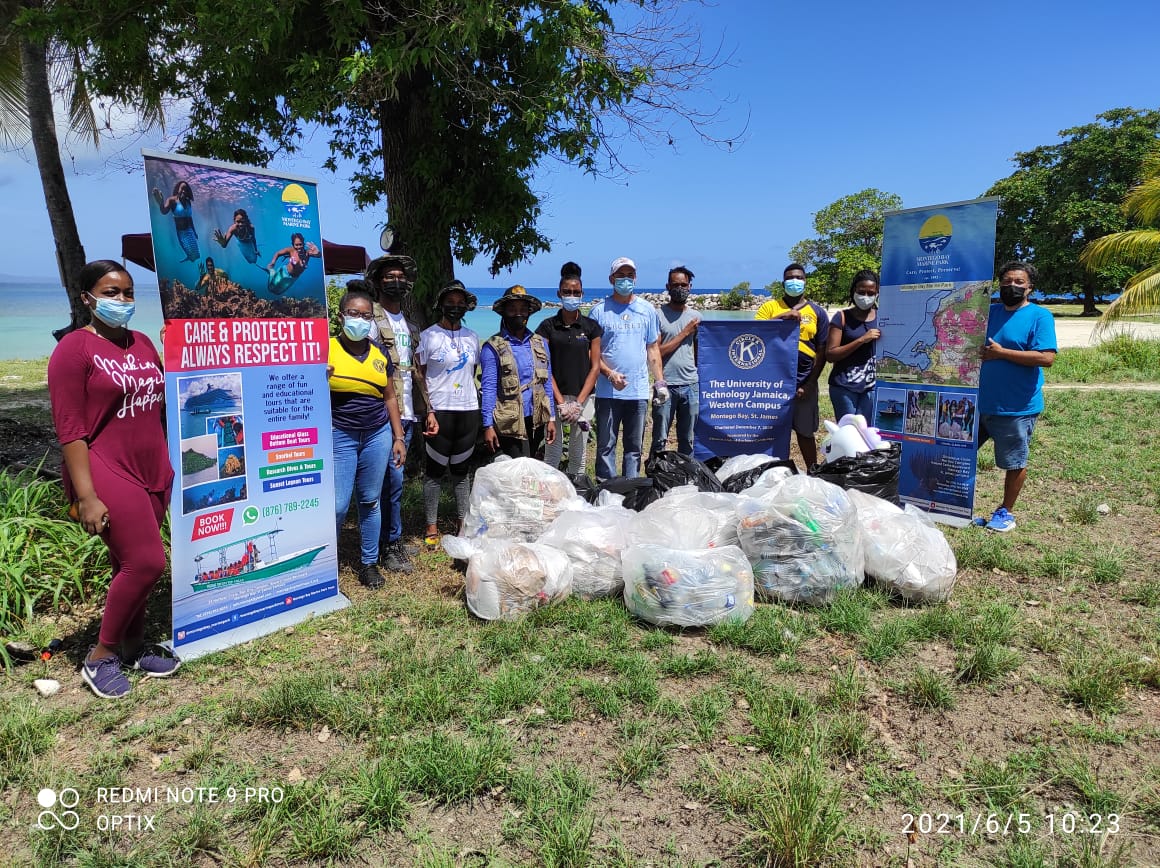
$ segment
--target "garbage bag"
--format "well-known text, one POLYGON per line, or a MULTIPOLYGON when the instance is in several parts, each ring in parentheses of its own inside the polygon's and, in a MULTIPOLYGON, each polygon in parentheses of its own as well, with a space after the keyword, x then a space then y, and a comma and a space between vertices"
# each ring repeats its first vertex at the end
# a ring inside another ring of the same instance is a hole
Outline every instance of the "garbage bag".
POLYGON ((635 515, 628 528, 628 545, 650 544, 675 549, 700 549, 709 547, 713 544, 717 534, 717 517, 712 511, 699 505, 668 501, 662 498, 635 515))
POLYGON ((518 542, 508 539, 489 539, 483 541, 469 560, 465 576, 467 605, 472 613, 484 620, 513 620, 539 607, 560 601, 569 595, 572 585, 572 566, 566 554, 546 545, 518 542))
POLYGON ((743 454, 729 457, 721 462, 714 472, 718 479, 722 484, 735 474, 761 467, 772 463, 776 460, 773 456, 766 454, 743 454))
POLYGON ((630 523, 638 514, 619 506, 607 506, 563 512, 539 539, 538 543, 555 549, 565 554, 572 564, 573 594, 584 599, 617 596, 624 590, 620 556, 627 544, 627 534, 630 523))
POLYGON ((793 460, 771 459, 768 462, 734 473, 722 483, 726 492, 741 493, 757 484, 767 487, 791 475, 796 475, 799 471, 793 460))
POLYGON ((709 544, 713 546, 740 545, 737 533, 737 508, 741 500, 741 495, 727 492, 703 492, 690 485, 671 489, 665 493, 659 503, 670 505, 679 504, 698 507, 711 513, 715 528, 709 544))
POLYGON ((597 504, 603 503, 599 497, 606 492, 623 496, 623 507, 636 511, 643 510, 646 506, 659 498, 661 492, 654 487, 654 481, 646 477, 614 477, 607 480, 597 488, 597 504))
POLYGON ((885 500, 857 490, 846 492, 855 507, 862 534, 866 560, 866 572, 875 581, 911 601, 939 603, 949 599, 957 577, 957 563, 955 555, 944 534, 925 514, 909 505, 903 510, 885 500))
POLYGON ((839 459, 819 465, 810 470, 810 475, 835 484, 845 489, 861 491, 899 505, 898 494, 901 449, 899 443, 893 442, 886 447, 839 459))
POLYGON ((568 476, 577 494, 589 503, 594 503, 597 492, 597 486, 593 478, 589 474, 582 472, 568 476))
POLYGON ((704 491, 722 491, 722 485, 716 476, 699 460, 675 451, 667 450, 651 454, 645 465, 645 474, 653 479, 655 487, 662 493, 672 488, 687 484, 691 484, 704 491))
POLYGON ((470 493, 468 511, 464 521, 463 536, 469 539, 480 537, 517 539, 530 542, 536 540, 564 510, 583 507, 584 503, 566 474, 536 459, 523 457, 505 461, 498 461, 477 470, 470 493))
POLYGON ((698 550, 673 551, 660 546, 641 545, 629 547, 623 554, 624 597, 627 608, 638 617, 655 625, 695 627, 730 621, 745 622, 753 612, 753 574, 745 554, 735 546, 698 550))
POLYGON ((791 603, 826 604, 838 590, 859 586, 864 579, 865 557, 856 510, 844 490, 826 481, 798 474, 789 478, 755 498, 745 498, 738 507, 740 544, 752 564, 757 593, 763 597, 791 603))

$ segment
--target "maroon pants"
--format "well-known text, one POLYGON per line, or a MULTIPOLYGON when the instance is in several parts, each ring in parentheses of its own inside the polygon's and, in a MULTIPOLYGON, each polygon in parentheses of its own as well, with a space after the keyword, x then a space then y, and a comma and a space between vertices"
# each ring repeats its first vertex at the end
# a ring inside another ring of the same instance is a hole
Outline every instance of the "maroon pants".
POLYGON ((113 572, 100 627, 99 640, 102 645, 117 650, 123 641, 135 647, 143 637, 148 596, 167 565, 160 530, 168 505, 169 491, 151 492, 110 472, 98 459, 90 463, 95 492, 108 509, 109 526, 103 537, 108 545, 113 572))

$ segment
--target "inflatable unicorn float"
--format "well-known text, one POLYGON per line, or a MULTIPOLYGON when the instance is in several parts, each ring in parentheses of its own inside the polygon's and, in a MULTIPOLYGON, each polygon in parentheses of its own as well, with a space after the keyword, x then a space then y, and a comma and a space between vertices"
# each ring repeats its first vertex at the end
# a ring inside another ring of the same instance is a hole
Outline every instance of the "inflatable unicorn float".
POLYGON ((821 443, 821 459, 823 463, 845 457, 851 457, 859 454, 888 446, 887 442, 881 437, 877 428, 870 426, 864 416, 857 414, 846 414, 836 424, 828 420, 823 421, 829 435, 821 443))

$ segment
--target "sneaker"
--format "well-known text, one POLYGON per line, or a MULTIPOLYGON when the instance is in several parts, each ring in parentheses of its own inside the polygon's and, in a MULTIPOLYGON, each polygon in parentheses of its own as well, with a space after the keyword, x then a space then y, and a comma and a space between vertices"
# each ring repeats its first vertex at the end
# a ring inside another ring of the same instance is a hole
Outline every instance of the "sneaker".
POLYGON ((990 520, 985 526, 989 530, 1002 533, 1012 530, 1016 527, 1016 522, 1013 514, 1003 507, 999 507, 993 514, 990 520))
POLYGON ((369 589, 376 590, 383 587, 385 581, 377 565, 373 564, 363 564, 360 568, 358 575, 358 579, 361 584, 369 589))
POLYGON ((130 669, 140 671, 147 677, 162 678, 169 677, 176 673, 182 664, 180 658, 162 646, 156 645, 148 645, 143 647, 139 655, 134 659, 125 661, 125 666, 130 669))
POLYGON ((973 518, 971 522, 971 526, 978 527, 985 527, 990 519, 984 516, 978 516, 973 518))
MULTIPOLYGON (((82 678, 97 696, 106 699, 118 699, 126 697, 131 689, 130 682, 122 670, 122 662, 118 656, 112 655, 95 661, 87 655, 82 667, 82 678)), ((90 656, 93 649, 89 649, 90 656)))
POLYGON ((389 571, 407 574, 413 572, 413 567, 405 551, 400 542, 395 542, 387 545, 381 560, 382 565, 389 571))

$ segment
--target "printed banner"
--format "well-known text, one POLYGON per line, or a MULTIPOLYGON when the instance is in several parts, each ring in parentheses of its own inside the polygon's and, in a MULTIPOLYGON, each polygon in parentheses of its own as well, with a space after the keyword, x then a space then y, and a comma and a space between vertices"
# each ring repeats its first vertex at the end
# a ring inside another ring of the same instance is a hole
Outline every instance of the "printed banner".
POLYGON ((344 607, 349 602, 338 592, 330 409, 325 367, 329 342, 316 186, 313 182, 215 162, 144 152, 154 253, 166 329, 163 343, 170 456, 176 475, 171 503, 173 646, 185 659, 252 639, 312 615, 344 607))
POLYGON ((713 456, 726 457, 742 454, 768 454, 780 458, 788 458, 796 382, 798 323, 792 320, 750 321, 728 320, 702 320, 698 330, 699 409, 694 431, 694 456, 703 461, 713 456))
POLYGON ((963 526, 971 520, 974 499, 978 426, 977 397, 981 362, 979 352, 984 341, 991 297, 998 199, 990 198, 886 214, 878 321, 881 332, 876 349, 877 377, 875 423, 884 438, 902 442, 899 500, 926 510, 943 523, 963 526))

